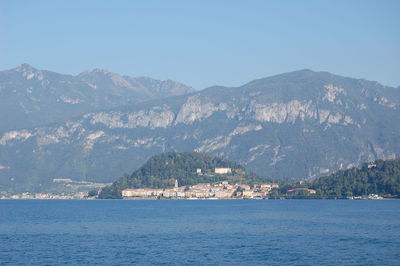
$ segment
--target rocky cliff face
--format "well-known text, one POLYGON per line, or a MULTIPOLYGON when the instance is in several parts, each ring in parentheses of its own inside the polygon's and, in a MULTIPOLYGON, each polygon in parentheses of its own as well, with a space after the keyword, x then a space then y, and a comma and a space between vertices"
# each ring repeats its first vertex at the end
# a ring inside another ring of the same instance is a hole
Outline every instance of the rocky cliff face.
POLYGON ((112 181, 124 172, 131 172, 152 155, 166 151, 201 151, 223 156, 239 162, 260 175, 275 178, 311 178, 380 158, 384 159, 398 157, 400 152, 400 89, 386 87, 374 82, 341 77, 327 73, 304 70, 254 81, 237 88, 213 87, 193 94, 163 99, 108 111, 89 112, 75 119, 49 126, 8 131, 0 135, 0 174, 3 188, 9 188, 15 183, 23 184, 30 189, 39 189, 53 178, 66 177, 95 181, 112 181))
POLYGON ((0 72, 0 132, 18 128, 32 127, 55 122, 62 122, 87 112, 112 108, 134 104, 143 101, 191 93, 195 90, 180 83, 168 80, 162 81, 144 77, 135 78, 127 76, 123 76, 104 70, 96 69, 92 71, 87 71, 75 76, 58 74, 53 72, 36 69, 29 65, 25 64, 13 69, 0 72))

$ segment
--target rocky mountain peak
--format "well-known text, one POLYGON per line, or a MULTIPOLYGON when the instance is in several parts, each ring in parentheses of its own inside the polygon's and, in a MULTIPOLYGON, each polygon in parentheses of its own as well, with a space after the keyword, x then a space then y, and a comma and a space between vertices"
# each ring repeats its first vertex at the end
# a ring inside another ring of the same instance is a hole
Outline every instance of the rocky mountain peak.
POLYGON ((15 71, 22 74, 22 76, 28 80, 32 79, 43 80, 43 72, 40 70, 39 70, 28 64, 25 63, 15 69, 15 71))
POLYGON ((90 111, 113 108, 121 106, 134 104, 144 101, 175 95, 182 95, 190 92, 189 87, 177 82, 170 82, 167 87, 161 80, 146 78, 146 83, 131 77, 122 75, 98 68, 83 72, 76 76, 60 74, 55 72, 37 69, 28 64, 23 64, 11 70, 0 71, 0 132, 17 128, 29 127, 44 124, 63 121, 90 111))
POLYGON ((18 72, 25 72, 32 71, 30 72, 34 71, 37 71, 37 69, 30 65, 26 63, 24 63, 22 64, 14 70, 16 70, 18 72))
POLYGON ((122 76, 116 73, 114 73, 105 69, 103 69, 95 68, 95 69, 88 71, 81 72, 77 77, 80 79, 97 78, 107 78, 118 77, 122 77, 122 76))

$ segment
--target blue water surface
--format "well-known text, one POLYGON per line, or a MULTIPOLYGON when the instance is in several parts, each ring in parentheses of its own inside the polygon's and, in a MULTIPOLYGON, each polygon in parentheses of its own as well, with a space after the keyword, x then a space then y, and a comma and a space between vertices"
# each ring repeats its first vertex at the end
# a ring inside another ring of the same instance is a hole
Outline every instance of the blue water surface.
POLYGON ((91 201, 64 200, 0 200, 0 265, 152 265, 156 264, 173 265, 357 265, 400 265, 400 200, 367 201, 327 200, 219 200, 212 201, 190 200, 98 200, 91 201))

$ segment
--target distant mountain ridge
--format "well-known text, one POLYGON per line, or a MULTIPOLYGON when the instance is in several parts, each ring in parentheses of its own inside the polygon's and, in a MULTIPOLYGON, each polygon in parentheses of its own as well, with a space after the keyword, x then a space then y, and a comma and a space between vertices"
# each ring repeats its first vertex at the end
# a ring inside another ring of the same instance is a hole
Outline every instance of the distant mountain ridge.
POLYGON ((195 92, 193 88, 171 80, 162 81, 145 77, 133 78, 135 77, 124 76, 104 70, 98 69, 82 72, 76 76, 60 74, 45 70, 39 70, 27 64, 23 64, 17 68, 0 72, 0 128, 0 132, 17 128, 24 128, 37 126, 55 122, 61 122, 90 111, 101 110, 133 104, 143 101, 195 92))
POLYGON ((240 87, 228 87, 216 86, 193 93, 148 101, 104 111, 88 112, 69 121, 46 126, 9 131, 0 135, 0 179, 2 187, 6 189, 16 183, 27 189, 39 189, 54 177, 69 177, 73 179, 108 182, 125 172, 131 172, 153 155, 169 151, 196 151, 220 155, 237 162, 259 175, 272 178, 310 179, 378 159, 398 158, 400 154, 400 90, 371 81, 343 77, 325 72, 316 72, 309 70, 300 70, 250 82, 240 87))

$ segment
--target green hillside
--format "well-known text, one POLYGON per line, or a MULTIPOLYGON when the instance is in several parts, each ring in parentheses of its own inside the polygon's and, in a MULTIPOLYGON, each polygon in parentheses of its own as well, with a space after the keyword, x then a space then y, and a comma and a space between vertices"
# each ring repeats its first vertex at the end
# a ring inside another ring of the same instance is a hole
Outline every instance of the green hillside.
POLYGON ((378 160, 373 163, 363 164, 362 168, 352 168, 347 170, 343 170, 329 176, 319 178, 312 182, 310 187, 317 190, 317 194, 328 196, 342 197, 355 196, 361 196, 371 194, 375 194, 400 197, 400 159, 396 159, 394 160, 378 160))
POLYGON ((146 163, 131 175, 125 175, 121 177, 110 186, 103 189, 99 194, 99 198, 121 198, 121 191, 126 188, 139 188, 143 187, 162 188, 173 187, 176 179, 180 186, 192 185, 200 183, 212 183, 227 180, 233 183, 245 183, 250 184, 266 180, 254 175, 248 174, 242 166, 234 162, 218 157, 211 156, 205 153, 189 152, 178 153, 176 152, 168 152, 151 157, 146 163), (226 174, 215 174, 214 170, 219 167, 228 168, 232 168, 232 173, 226 174), (201 173, 197 173, 197 169, 201 169, 201 173))

